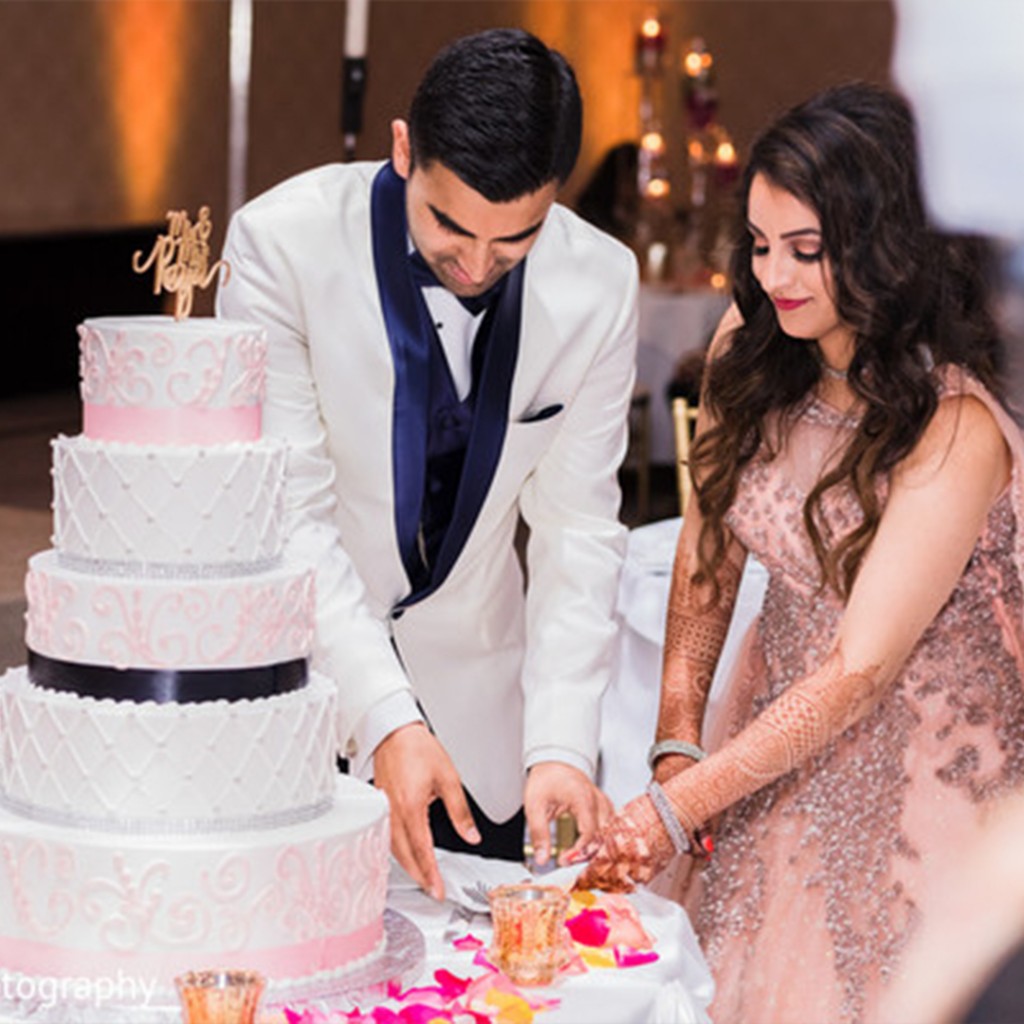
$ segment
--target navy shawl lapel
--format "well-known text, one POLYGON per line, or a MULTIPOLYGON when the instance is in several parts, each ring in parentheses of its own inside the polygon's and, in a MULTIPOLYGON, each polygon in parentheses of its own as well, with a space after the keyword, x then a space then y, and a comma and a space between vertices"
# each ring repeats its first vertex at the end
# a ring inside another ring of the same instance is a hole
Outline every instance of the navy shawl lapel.
POLYGON ((525 262, 520 262, 508 275, 494 309, 475 398, 475 412, 454 510, 433 571, 429 588, 414 597, 418 599, 436 590, 446 578, 461 551, 478 516, 494 476, 501 454, 508 423, 508 411, 518 352, 521 323, 523 283, 525 262))
MULTIPOLYGON (((401 557, 410 580, 419 564, 417 541, 426 470, 427 414, 429 399, 429 352, 434 330, 425 304, 408 268, 405 184, 388 162, 378 173, 373 181, 371 202, 373 254, 379 293, 395 370, 392 456, 395 493, 395 521, 401 557)), ((397 606, 405 607, 431 594, 443 583, 457 559, 481 510, 499 461, 508 424, 508 410, 519 346, 525 262, 510 270, 495 306, 475 396, 475 412, 454 510, 428 586, 408 595, 397 606)))
POLYGON ((413 282, 408 265, 408 240, 405 209, 405 183, 388 162, 375 176, 372 187, 371 214, 373 257, 382 310, 393 361, 395 378, 392 431, 392 460, 395 497, 395 525, 401 558, 410 579, 419 563, 417 540, 426 468, 427 414, 429 399, 429 351, 433 329, 418 288, 413 282))

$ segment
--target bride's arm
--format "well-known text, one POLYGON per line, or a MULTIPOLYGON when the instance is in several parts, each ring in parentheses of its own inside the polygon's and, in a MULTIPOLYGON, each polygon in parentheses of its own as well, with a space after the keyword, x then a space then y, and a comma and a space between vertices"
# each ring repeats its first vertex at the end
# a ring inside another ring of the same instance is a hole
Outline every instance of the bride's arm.
POLYGON ((678 540, 666 619, 659 711, 654 745, 649 759, 656 779, 662 784, 679 771, 692 765, 699 755, 702 725, 707 698, 732 617, 746 556, 745 549, 733 538, 728 539, 725 559, 716 573, 718 596, 714 603, 711 583, 698 584, 692 579, 697 567, 697 541, 701 527, 695 502, 691 502, 678 540), (682 750, 672 745, 683 743, 682 750))
MULTIPOLYGON (((851 593, 829 655, 817 669, 789 688, 722 749, 664 784, 665 810, 673 811, 690 838, 712 816, 797 766, 866 714, 875 705, 959 580, 983 529, 989 509, 1010 478, 1010 455, 1005 441, 989 410, 975 398, 955 398, 943 401, 913 453, 894 472, 889 499, 876 534, 851 593)), ((584 887, 630 888, 632 883, 646 881, 673 855, 673 845, 649 795, 632 800, 607 830, 602 847, 577 883, 584 887)))
MULTIPOLYGON (((702 521, 695 494, 691 494, 676 548, 665 627, 659 711, 654 744, 648 757, 655 778, 661 783, 692 764, 699 755, 703 720, 708 694, 729 627, 739 589, 746 552, 726 528, 726 556, 716 573, 718 600, 713 602, 714 589, 710 583, 696 584, 692 578, 698 567, 697 551, 702 521)), ((725 312, 709 348, 708 361, 714 361, 741 320, 734 305, 725 312)), ((698 436, 711 425, 711 418, 702 401, 698 416, 697 431, 698 436)))

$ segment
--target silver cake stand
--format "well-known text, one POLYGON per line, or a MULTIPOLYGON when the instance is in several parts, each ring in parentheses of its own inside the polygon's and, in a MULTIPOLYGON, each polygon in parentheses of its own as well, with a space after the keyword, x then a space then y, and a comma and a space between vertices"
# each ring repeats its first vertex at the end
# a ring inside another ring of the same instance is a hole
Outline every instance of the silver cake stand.
MULTIPOLYGON (((330 976, 303 982, 276 982, 270 977, 261 1004, 261 1012, 287 1006, 309 1006, 325 1010, 349 1010, 373 1006, 387 998, 389 986, 407 987, 421 973, 425 959, 425 939, 417 925, 396 911, 386 909, 383 918, 385 941, 384 950, 370 962, 330 976)), ((181 1024, 182 1009, 175 993, 166 990, 157 993, 154 1000, 146 1004, 117 1004, 108 1002, 98 1005, 92 1000, 55 1003, 43 979, 25 977, 22 983, 9 974, 0 990, 0 1024, 28 1022, 35 1024, 181 1024)))

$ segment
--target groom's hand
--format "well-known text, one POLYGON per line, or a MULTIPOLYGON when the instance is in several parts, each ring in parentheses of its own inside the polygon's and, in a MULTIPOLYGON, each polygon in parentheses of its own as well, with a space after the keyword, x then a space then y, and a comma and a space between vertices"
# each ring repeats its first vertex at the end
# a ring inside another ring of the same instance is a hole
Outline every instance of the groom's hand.
POLYGON ((563 814, 569 813, 575 820, 579 836, 569 851, 562 851, 559 857, 560 864, 572 863, 585 857, 595 844, 598 833, 612 817, 614 808, 609 798, 580 770, 562 762, 548 761, 538 763, 530 768, 524 792, 524 809, 535 862, 540 866, 546 864, 551 855, 551 823, 563 814))
POLYGON ((385 792, 390 804, 392 853, 407 872, 424 890, 438 900, 444 899, 444 887, 437 864, 429 822, 429 806, 437 798, 441 799, 458 834, 469 844, 479 843, 480 838, 465 797, 460 778, 444 748, 423 723, 413 723, 401 727, 388 735, 373 752, 374 785, 385 792))

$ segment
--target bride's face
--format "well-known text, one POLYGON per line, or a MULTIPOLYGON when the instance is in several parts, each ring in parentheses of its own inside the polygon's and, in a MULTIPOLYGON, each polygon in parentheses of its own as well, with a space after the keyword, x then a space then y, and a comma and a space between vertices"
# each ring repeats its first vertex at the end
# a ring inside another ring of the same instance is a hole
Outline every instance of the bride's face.
POLYGON ((817 341, 832 365, 845 365, 852 355, 853 333, 840 319, 835 303, 831 265, 824 252, 820 220, 815 211, 792 194, 774 185, 764 175, 756 174, 749 190, 747 226, 752 238, 752 272, 774 307, 782 330, 792 337, 817 341))

